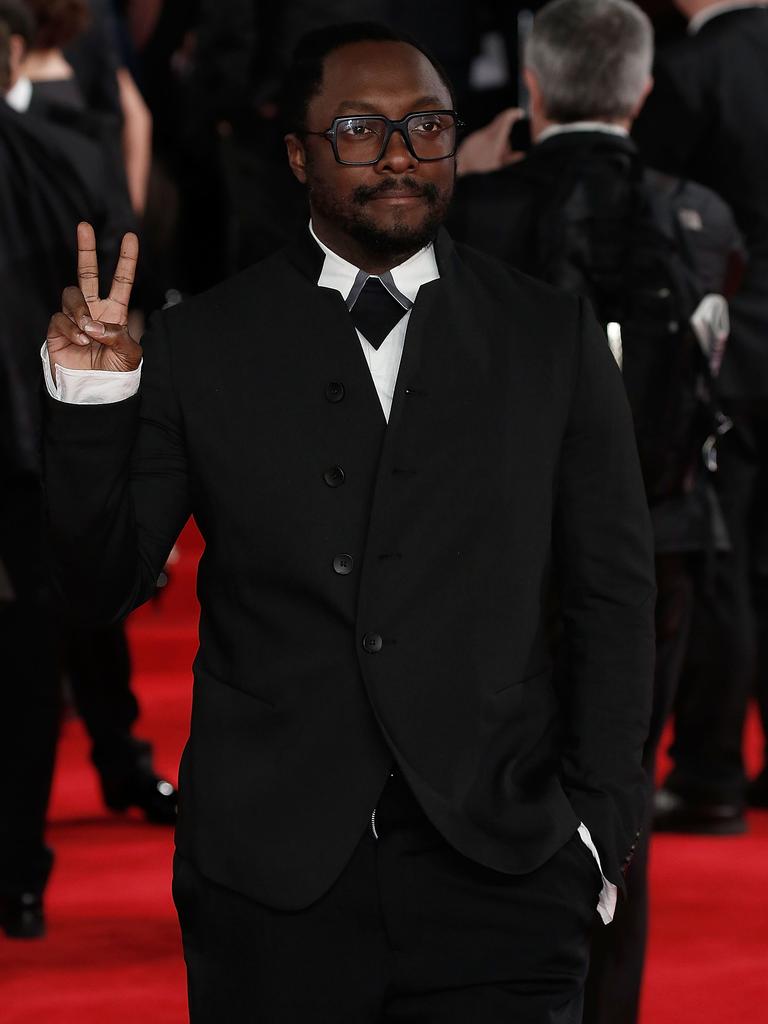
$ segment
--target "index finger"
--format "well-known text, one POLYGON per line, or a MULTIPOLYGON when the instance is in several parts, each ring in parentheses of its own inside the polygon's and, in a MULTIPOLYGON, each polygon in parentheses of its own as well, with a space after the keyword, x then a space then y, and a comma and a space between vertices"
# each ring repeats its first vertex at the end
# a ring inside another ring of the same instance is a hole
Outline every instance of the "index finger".
POLYGON ((109 300, 117 303, 124 307, 127 314, 137 264, 139 245, 136 234, 129 232, 124 235, 122 240, 120 254, 109 295, 109 300))
POLYGON ((95 233, 91 223, 81 222, 77 228, 77 272, 79 288, 88 303, 98 300, 99 285, 98 268, 95 233))

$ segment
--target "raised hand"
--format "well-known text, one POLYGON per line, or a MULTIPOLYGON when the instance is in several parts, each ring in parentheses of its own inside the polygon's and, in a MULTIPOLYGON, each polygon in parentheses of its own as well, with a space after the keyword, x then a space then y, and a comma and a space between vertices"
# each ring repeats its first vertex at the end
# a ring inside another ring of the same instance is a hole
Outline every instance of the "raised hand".
POLYGON ((462 176, 468 174, 492 172, 524 158, 524 153, 513 151, 510 145, 510 133, 514 124, 525 117, 525 112, 520 108, 508 108, 499 113, 490 123, 466 136, 461 143, 457 153, 457 175, 462 176))
POLYGON ((52 372, 55 365, 73 369, 121 371, 131 371, 139 366, 142 356, 141 346, 129 335, 127 324, 129 303, 138 257, 138 240, 136 234, 128 233, 123 237, 120 255, 108 297, 104 299, 99 298, 99 280, 95 234, 91 224, 81 222, 77 229, 78 263, 78 287, 66 287, 62 297, 62 311, 55 313, 50 322, 47 335, 47 346, 52 372))

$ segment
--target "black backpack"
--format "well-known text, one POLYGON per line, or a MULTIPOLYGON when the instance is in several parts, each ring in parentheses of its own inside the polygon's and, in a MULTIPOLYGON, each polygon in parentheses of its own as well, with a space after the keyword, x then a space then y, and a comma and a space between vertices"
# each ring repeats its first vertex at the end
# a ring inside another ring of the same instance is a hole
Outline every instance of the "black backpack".
MULTIPOLYGON (((707 291, 698 276, 670 191, 670 180, 646 170, 633 153, 597 144, 560 170, 538 224, 538 260, 541 276, 552 283, 589 298, 603 327, 620 324, 623 378, 633 416, 640 460, 650 503, 689 492, 701 465, 701 451, 717 430, 710 365, 688 320, 707 291)), ((615 325, 607 333, 617 335, 615 325)))

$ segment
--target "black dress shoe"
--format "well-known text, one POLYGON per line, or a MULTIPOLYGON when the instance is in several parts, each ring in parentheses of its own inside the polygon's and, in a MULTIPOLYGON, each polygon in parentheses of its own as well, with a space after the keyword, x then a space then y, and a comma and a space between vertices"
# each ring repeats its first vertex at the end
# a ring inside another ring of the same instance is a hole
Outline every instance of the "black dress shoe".
POLYGON ((128 776, 120 779, 101 778, 102 790, 105 804, 112 811, 123 812, 134 806, 142 811, 147 821, 154 824, 175 825, 177 816, 177 790, 169 781, 158 776, 152 771, 140 767, 128 776))
POLYGON ((45 933, 45 921, 43 912, 42 897, 35 893, 24 893, 13 896, 0 896, 0 927, 9 938, 20 939, 34 939, 43 937, 45 933))
POLYGON ((760 809, 768 809, 768 768, 765 768, 760 774, 748 783, 746 790, 746 799, 748 806, 760 809))
POLYGON ((653 829, 657 832, 710 835, 738 835, 747 832, 747 824, 742 805, 725 802, 710 802, 685 798, 668 789, 662 788, 654 794, 653 813, 653 829))

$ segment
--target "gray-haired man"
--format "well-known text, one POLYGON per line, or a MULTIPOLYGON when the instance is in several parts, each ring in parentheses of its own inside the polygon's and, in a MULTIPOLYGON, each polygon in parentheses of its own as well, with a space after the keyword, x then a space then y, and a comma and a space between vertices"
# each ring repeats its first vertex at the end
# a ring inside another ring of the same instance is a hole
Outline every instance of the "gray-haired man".
POLYGON ((688 22, 688 35, 660 54, 655 70, 657 87, 634 132, 643 154, 659 168, 704 182, 731 204, 750 254, 747 269, 731 310, 733 331, 723 368, 721 387, 734 427, 721 446, 718 486, 734 551, 718 566, 711 599, 697 603, 697 621, 675 721, 674 767, 658 797, 657 825, 670 831, 734 833, 745 830, 744 799, 755 806, 768 807, 768 762, 747 791, 741 745, 744 717, 752 683, 757 680, 764 726, 768 726, 768 645, 761 641, 768 623, 768 541, 766 501, 768 476, 768 185, 764 158, 768 145, 768 60, 768 4, 675 0, 688 22))

